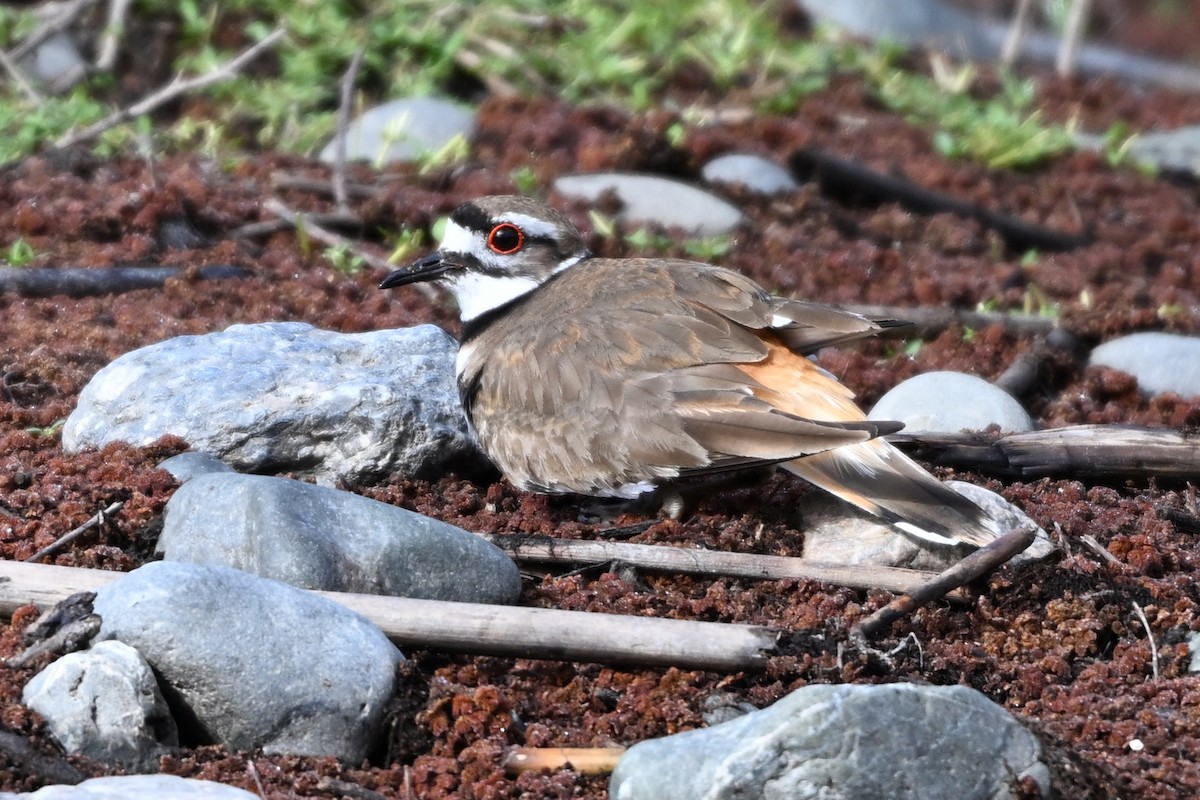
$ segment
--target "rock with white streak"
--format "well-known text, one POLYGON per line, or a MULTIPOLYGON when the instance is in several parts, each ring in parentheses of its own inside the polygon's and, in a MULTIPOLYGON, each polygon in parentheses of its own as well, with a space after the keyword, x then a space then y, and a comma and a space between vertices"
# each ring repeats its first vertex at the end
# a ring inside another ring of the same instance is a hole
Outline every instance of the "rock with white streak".
POLYGON ((864 800, 872 797, 893 800, 999 800, 1018 797, 1015 786, 1026 777, 1034 779, 1046 797, 1051 793, 1050 775, 1039 740, 1006 711, 975 690, 964 686, 940 687, 904 684, 880 685, 810 685, 796 691, 769 707, 715 726, 636 744, 620 759, 609 784, 611 800, 742 800, 746 798, 787 798, 791 800, 864 800))
POLYGON ((97 761, 143 770, 156 769, 160 756, 178 746, 177 729, 150 667, 136 649, 115 641, 104 641, 85 651, 70 653, 49 664, 25 686, 22 696, 24 703, 47 719, 51 733, 67 752, 81 754, 97 761))
POLYGON ((357 483, 392 473, 431 477, 453 469, 472 469, 485 462, 468 434, 453 374, 457 343, 434 325, 345 335, 300 323, 235 325, 218 333, 174 338, 125 354, 102 369, 86 386, 63 429, 63 446, 69 453, 118 441, 144 446, 166 435, 180 436, 195 449, 216 457, 239 471, 262 473, 290 471, 328 483, 357 483))

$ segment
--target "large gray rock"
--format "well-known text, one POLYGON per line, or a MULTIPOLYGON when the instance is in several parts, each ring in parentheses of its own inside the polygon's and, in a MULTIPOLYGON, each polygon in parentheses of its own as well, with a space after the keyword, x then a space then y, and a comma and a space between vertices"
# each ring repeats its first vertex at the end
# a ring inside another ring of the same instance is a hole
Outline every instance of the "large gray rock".
POLYGON ((190 733, 236 749, 307 755, 330 755, 350 763, 360 762, 379 733, 385 704, 392 695, 396 667, 404 658, 374 624, 332 601, 290 586, 225 567, 154 561, 99 589, 93 607, 104 620, 97 638, 117 640, 137 649, 156 671, 167 693, 183 705, 200 729, 190 733))
POLYGON ((743 223, 745 218, 737 208, 709 193, 684 183, 655 176, 623 173, 599 173, 567 176, 556 179, 554 187, 561 194, 594 202, 608 192, 612 191, 623 205, 617 217, 625 224, 635 225, 652 223, 665 227, 675 227, 700 236, 709 236, 729 233, 743 223))
POLYGON ((1017 400, 1002 389, 976 376, 950 371, 936 371, 915 376, 897 385, 883 396, 870 411, 868 418, 874 420, 893 420, 905 423, 905 432, 958 432, 964 430, 982 430, 995 423, 1004 432, 1025 432, 1033 429, 1032 419, 1017 400))
POLYGON ((238 325, 207 335, 178 337, 125 354, 102 369, 85 387, 63 430, 63 447, 69 452, 119 441, 143 446, 171 433, 243 472, 295 471, 325 482, 356 482, 392 472, 434 476, 449 468, 482 459, 467 432, 454 378, 455 341, 434 325, 350 335, 321 330, 301 322, 238 325))
POLYGON ((228 566, 304 588, 466 602, 512 603, 522 588, 517 567, 505 553, 482 538, 437 520, 348 492, 281 478, 232 474, 213 474, 197 476, 180 487, 167 504, 158 549, 167 559, 228 566))
POLYGON ((257 795, 234 787, 212 782, 161 774, 151 775, 109 776, 90 779, 75 785, 60 785, 48 786, 30 793, 0 793, 0 800, 104 800, 259 800, 257 795))
POLYGON ((1200 338, 1157 332, 1143 332, 1129 335, 1103 343, 1094 349, 1089 358, 1089 365, 1107 367, 1131 374, 1136 378, 1140 389, 1150 395, 1172 392, 1185 397, 1200 397, 1200 338))
POLYGON ((975 690, 962 686, 942 687, 897 684, 880 686, 814 685, 802 688, 769 707, 716 726, 636 744, 620 759, 609 785, 612 800, 667 800, 776 798, 792 800, 999 800, 1014 797, 1013 780, 1033 776, 1047 797, 1051 789, 1048 767, 1041 761, 1041 743, 1011 715, 975 690))
POLYGON ((23 691, 23 702, 47 719, 52 736, 70 753, 79 753, 98 761, 118 764, 140 770, 156 770, 159 757, 179 745, 176 727, 150 667, 135 649, 117 641, 104 641, 85 651, 67 654, 50 664, 30 680, 23 691))
MULTIPOLYGON (((472 138, 475 128, 474 110, 453 102, 436 98, 419 97, 394 100, 366 111, 349 125, 346 134, 347 159, 352 160, 366 160, 378 165, 418 160, 439 152, 456 137, 472 138)), ((319 154, 322 161, 333 164, 335 157, 336 140, 331 140, 319 154)))

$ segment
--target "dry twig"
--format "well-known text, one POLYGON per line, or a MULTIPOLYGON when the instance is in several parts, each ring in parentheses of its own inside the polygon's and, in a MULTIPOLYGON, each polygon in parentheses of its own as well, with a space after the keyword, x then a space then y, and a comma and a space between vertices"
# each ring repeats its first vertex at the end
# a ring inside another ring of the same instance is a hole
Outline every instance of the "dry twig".
POLYGON ((1069 10, 1056 63, 1056 70, 1059 75, 1065 77, 1073 75, 1082 40, 1086 31, 1086 25, 1090 12, 1091 0, 1072 0, 1071 6, 1069 10))
POLYGON ((286 34, 284 29, 278 28, 234 58, 201 75, 186 79, 178 75, 164 87, 138 102, 118 111, 80 131, 64 135, 54 145, 59 148, 66 148, 92 139, 115 126, 150 112, 183 95, 235 77, 244 66, 275 45, 286 34))
POLYGON ((1133 602, 1133 608, 1144 628, 1148 639, 1151 650, 1151 655, 1152 677, 1155 682, 1159 679, 1159 659, 1157 646, 1150 625, 1143 609, 1137 602, 1133 602))
POLYGON ((56 552, 88 531, 103 524, 107 519, 123 507, 123 501, 116 501, 95 515, 87 521, 27 558, 25 562, 35 562, 56 552))
POLYGON ((1035 539, 1035 530, 1024 528, 1009 532, 976 551, 942 572, 938 577, 916 590, 894 600, 855 626, 851 633, 851 640, 860 646, 891 623, 912 613, 928 603, 943 597, 950 591, 984 576, 1027 548, 1035 539))
MULTIPOLYGON (((446 652, 629 665, 663 666, 731 672, 763 669, 776 649, 780 630, 755 625, 704 622, 558 610, 429 600, 333 592, 313 592, 369 618, 392 640, 406 647, 427 648, 446 652)), ((0 614, 8 614, 29 603, 47 608, 77 591, 93 591, 121 577, 119 573, 42 564, 0 561, 0 614)))
POLYGON ((111 70, 115 63, 121 39, 124 33, 125 23, 131 0, 109 0, 108 17, 97 48, 96 69, 105 72, 111 70))
POLYGON ((8 54, 0 49, 0 65, 29 100, 39 105, 44 102, 44 98, 26 78, 22 71, 8 54))
POLYGON ((348 210, 348 196, 346 184, 346 167, 347 133, 350 122, 350 115, 356 79, 366 50, 360 47, 354 54, 346 71, 341 80, 341 95, 337 123, 337 129, 335 141, 335 157, 332 178, 333 191, 338 210, 348 210))
POLYGON ((1011 25, 1000 55, 1000 63, 1006 67, 1011 67, 1016 60, 1020 53, 1029 14, 1032 4, 1032 0, 1019 0, 1011 25))
POLYGON ((819 563, 800 558, 602 541, 584 541, 525 536, 499 536, 479 534, 520 562, 604 564, 622 562, 641 569, 693 575, 728 576, 762 580, 797 579, 818 581, 855 588, 888 590, 894 592, 912 591, 925 584, 935 574, 916 570, 866 565, 844 565, 819 563))
POLYGON ((578 773, 588 775, 598 775, 611 773, 621 757, 627 751, 625 747, 616 746, 612 747, 578 748, 548 747, 543 748, 529 747, 514 748, 504 759, 504 768, 510 776, 532 771, 571 769, 578 773))

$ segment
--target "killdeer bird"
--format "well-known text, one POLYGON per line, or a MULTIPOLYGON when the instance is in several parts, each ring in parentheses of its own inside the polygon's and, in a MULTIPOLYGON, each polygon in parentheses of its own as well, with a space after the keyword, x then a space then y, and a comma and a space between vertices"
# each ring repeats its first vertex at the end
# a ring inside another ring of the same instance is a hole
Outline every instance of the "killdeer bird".
POLYGON ((805 357, 822 347, 868 337, 898 323, 868 318, 824 305, 776 297, 740 273, 703 263, 663 258, 593 258, 576 228, 563 214, 533 199, 491 195, 461 205, 450 215, 439 250, 389 274, 380 285, 385 289, 423 281, 439 281, 455 295, 463 324, 456 368, 463 408, 483 449, 515 487, 525 490, 632 499, 689 478, 775 464, 920 538, 946 544, 983 545, 997 536, 985 514, 880 437, 901 425, 868 421, 845 386, 805 357))

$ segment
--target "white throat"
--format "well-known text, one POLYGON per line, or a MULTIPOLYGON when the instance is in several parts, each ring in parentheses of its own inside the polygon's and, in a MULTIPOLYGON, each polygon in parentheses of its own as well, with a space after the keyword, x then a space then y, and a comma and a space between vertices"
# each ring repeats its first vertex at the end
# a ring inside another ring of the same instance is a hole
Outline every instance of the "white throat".
POLYGON ((464 272, 446 281, 445 285, 454 295, 458 305, 462 322, 470 321, 535 289, 540 284, 533 279, 513 276, 494 276, 471 272, 464 272))

